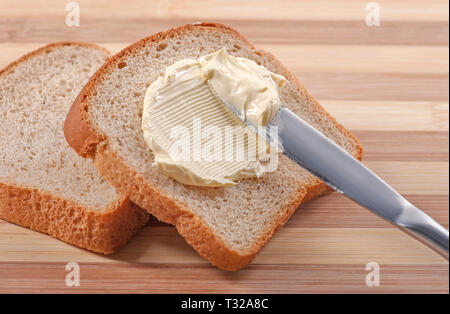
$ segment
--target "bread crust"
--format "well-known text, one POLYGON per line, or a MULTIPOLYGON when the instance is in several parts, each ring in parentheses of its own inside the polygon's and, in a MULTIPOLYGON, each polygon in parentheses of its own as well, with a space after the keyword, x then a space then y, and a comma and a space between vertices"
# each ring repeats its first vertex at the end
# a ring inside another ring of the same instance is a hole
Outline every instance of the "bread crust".
POLYGON ((124 196, 112 205, 104 212, 99 213, 88 209, 62 197, 32 188, 28 188, 0 182, 0 218, 15 224, 23 226, 52 236, 73 245, 103 254, 111 254, 115 252, 129 240, 148 220, 148 214, 124 196))
MULTIPOLYGON (((161 32, 132 44, 115 55, 97 71, 87 84, 73 105, 72 109, 67 117, 65 131, 67 141, 81 156, 94 158, 94 163, 101 174, 118 189, 129 193, 132 201, 142 207, 162 221, 175 225, 178 231, 195 250, 202 256, 206 258, 214 265, 222 269, 234 271, 245 267, 265 245, 273 235, 290 217, 300 204, 326 193, 331 193, 332 189, 318 179, 313 183, 298 191, 296 197, 288 201, 285 210, 285 214, 275 220, 252 248, 245 254, 241 254, 230 248, 217 236, 213 232, 203 220, 193 214, 181 204, 147 184, 141 176, 126 165, 108 146, 108 139, 93 127, 87 113, 89 104, 88 97, 102 80, 102 76, 119 63, 123 57, 132 54, 134 50, 149 44, 154 44, 166 38, 182 33, 187 33, 196 28, 213 29, 228 33, 249 45, 253 51, 262 54, 273 60, 277 60, 272 54, 255 48, 244 36, 227 26, 215 23, 200 23, 186 25, 161 32), (98 141, 93 143, 93 133, 98 141), (73 131, 81 129, 85 129, 81 131, 73 131)), ((299 92, 306 96, 314 105, 316 110, 327 116, 340 130, 357 143, 357 151, 354 157, 361 160, 363 155, 363 150, 357 138, 336 121, 309 93, 300 83, 296 77, 281 65, 285 78, 296 83, 299 92)))
POLYGON ((78 46, 91 48, 99 50, 103 52, 107 55, 110 55, 110 52, 106 49, 95 44, 83 42, 55 42, 57 43, 52 43, 32 51, 24 55, 18 59, 10 63, 2 69, 0 71, 0 75, 5 75, 15 68, 19 64, 26 61, 30 58, 36 55, 43 54, 51 51, 55 48, 67 46, 78 46))
MULTIPOLYGON (((87 122, 86 113, 86 109, 79 106, 74 106, 72 105, 68 113, 68 115, 64 123, 64 136, 74 150, 83 157, 93 157, 97 145, 101 140, 100 136, 92 130, 87 122)), ((84 92, 85 86, 82 91, 78 95, 74 102, 81 104, 86 96, 84 92)))
MULTIPOLYGON (((111 204, 104 212, 93 211, 70 200, 53 193, 49 193, 35 188, 31 188, 8 183, 0 182, 0 218, 8 221, 49 235, 76 246, 100 253, 107 254, 114 253, 130 239, 148 220, 149 216, 145 211, 134 204, 123 194, 116 202, 111 204)), ((9 74, 18 65, 34 56, 47 53, 59 47, 76 45, 100 50, 109 55, 107 50, 96 45, 88 43, 61 42, 48 45, 28 53, 10 64, 0 71, 0 76, 9 74)))
POLYGON ((126 165, 120 157, 114 152, 109 150, 105 150, 106 147, 101 144, 95 156, 94 164, 102 175, 109 181, 114 182, 119 190, 127 191, 136 197, 133 201, 159 219, 175 226, 177 230, 194 249, 202 256, 206 258, 214 265, 222 269, 227 270, 235 271, 244 267, 248 264, 270 239, 273 235, 290 217, 301 202, 307 192, 303 189, 299 190, 295 198, 288 201, 285 209, 287 213, 273 222, 274 227, 268 229, 266 233, 261 237, 252 249, 247 252, 247 254, 242 254, 228 247, 221 238, 217 236, 205 222, 195 215, 181 203, 177 202, 153 187, 145 183, 144 179, 126 165))

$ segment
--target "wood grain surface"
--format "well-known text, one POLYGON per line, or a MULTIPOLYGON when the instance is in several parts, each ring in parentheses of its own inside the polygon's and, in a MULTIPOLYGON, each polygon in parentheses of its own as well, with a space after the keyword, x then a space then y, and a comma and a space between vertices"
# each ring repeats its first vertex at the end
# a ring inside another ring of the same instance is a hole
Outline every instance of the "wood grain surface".
MULTIPOLYGON (((203 0, 76 1, 80 7, 80 27, 68 27, 65 23, 67 1, 28 0, 0 0, 0 68, 29 51, 48 43, 58 41, 86 41, 98 43, 114 52, 141 38, 174 26, 199 21, 213 21, 227 24, 239 30, 257 45, 272 52, 299 77, 301 81, 329 112, 359 137, 365 149, 365 163, 411 201, 448 228, 449 224, 449 91, 448 0, 379 0, 381 24, 378 28, 365 25, 366 1, 344 0, 333 1, 203 0)), ((289 221, 246 269, 235 273, 225 272, 213 267, 184 242, 172 227, 153 219, 120 253, 105 257, 79 249, 47 236, 0 220, 0 292, 78 292, 239 293, 449 293, 449 267, 447 261, 390 225, 344 197, 335 193, 301 206, 289 221), (65 265, 71 261, 79 263, 81 280, 79 287, 67 287, 65 265), (365 265, 370 262, 380 263, 380 287, 367 287, 365 265)))

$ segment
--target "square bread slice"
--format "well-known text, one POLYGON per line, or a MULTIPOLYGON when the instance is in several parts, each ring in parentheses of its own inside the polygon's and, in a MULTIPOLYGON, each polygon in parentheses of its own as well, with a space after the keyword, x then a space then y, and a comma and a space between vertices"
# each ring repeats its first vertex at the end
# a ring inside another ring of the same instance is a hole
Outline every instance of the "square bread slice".
POLYGON ((128 241, 133 234, 148 221, 148 214, 130 201, 126 194, 121 193, 99 175, 92 162, 77 155, 65 141, 63 129, 64 121, 74 99, 96 69, 108 59, 109 52, 95 45, 80 43, 55 43, 29 53, 0 71, 0 218, 50 235, 71 244, 97 252, 108 254, 114 252, 128 241))
POLYGON ((238 32, 226 26, 212 23, 200 23, 171 29, 136 42, 115 55, 94 74, 73 105, 65 122, 65 135, 70 145, 83 157, 91 157, 100 173, 118 189, 130 195, 131 200, 162 221, 175 225, 178 231, 198 253, 220 268, 227 270, 237 270, 247 265, 291 215, 300 204, 331 190, 326 185, 283 155, 279 156, 278 168, 275 172, 267 173, 259 179, 247 179, 232 187, 208 188, 183 185, 162 173, 153 165, 154 156, 146 144, 141 129, 141 119, 144 95, 148 86, 164 72, 166 67, 181 59, 199 57, 225 47, 230 54, 251 59, 288 79, 288 83, 283 87, 281 97, 283 104, 321 131, 358 159, 362 159, 362 148, 357 139, 330 116, 299 82, 273 55, 255 47, 238 32))

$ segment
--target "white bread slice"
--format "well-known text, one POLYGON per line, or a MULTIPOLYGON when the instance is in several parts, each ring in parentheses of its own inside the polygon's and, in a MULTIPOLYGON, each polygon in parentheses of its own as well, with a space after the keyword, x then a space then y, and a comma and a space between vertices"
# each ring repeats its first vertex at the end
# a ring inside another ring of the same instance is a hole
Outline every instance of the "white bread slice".
POLYGON ((71 244, 94 251, 107 254, 115 251, 127 241, 148 219, 148 214, 142 209, 130 202, 126 194, 122 194, 100 176, 91 161, 79 157, 69 146, 64 138, 63 129, 64 120, 74 99, 92 74, 109 56, 109 52, 95 45, 80 43, 56 43, 44 47, 30 53, 12 63, 0 72, 0 218, 53 236, 71 244))
POLYGON ((362 147, 354 136, 335 121, 303 87, 294 75, 286 69, 271 54, 256 48, 246 39, 236 31, 223 25, 211 23, 180 26, 144 39, 129 46, 114 56, 96 72, 75 101, 65 123, 65 135, 69 143, 81 156, 93 158, 96 166, 101 174, 120 190, 129 193, 131 200, 161 220, 174 225, 187 242, 214 265, 227 270, 237 270, 247 265, 269 240, 280 226, 284 224, 300 204, 330 190, 327 186, 286 157, 279 155, 278 171, 265 174, 262 178, 243 180, 235 187, 206 188, 183 185, 162 173, 153 164, 153 155, 144 141, 140 126, 143 100, 147 88, 168 66, 181 59, 198 57, 215 51, 225 46, 232 55, 248 58, 289 79, 281 94, 283 104, 324 133, 358 159, 362 159, 362 147))

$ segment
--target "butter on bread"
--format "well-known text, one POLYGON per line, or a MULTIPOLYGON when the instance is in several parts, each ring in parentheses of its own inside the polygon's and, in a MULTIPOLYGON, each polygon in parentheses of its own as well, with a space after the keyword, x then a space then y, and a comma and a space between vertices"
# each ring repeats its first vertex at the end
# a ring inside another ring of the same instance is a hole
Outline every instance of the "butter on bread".
POLYGON ((231 103, 242 117, 251 121, 256 125, 260 126, 270 121, 281 105, 278 95, 285 79, 268 71, 251 60, 230 56, 223 47, 214 53, 200 57, 198 60, 184 59, 167 67, 165 73, 151 84, 145 94, 142 117, 142 128, 144 139, 154 155, 154 164, 164 173, 183 184, 197 186, 215 187, 236 185, 240 180, 248 178, 258 178, 265 173, 275 169, 278 158, 278 148, 269 144, 230 110, 231 103))
POLYGON ((329 187, 283 155, 279 156, 278 169, 257 179, 246 179, 231 187, 207 188, 183 185, 162 173, 152 165, 154 156, 145 143, 140 126, 144 96, 148 86, 162 74, 167 66, 186 58, 194 59, 225 47, 230 54, 250 59, 287 79, 281 94, 281 102, 288 108, 318 129, 358 159, 362 159, 362 148, 357 139, 330 116, 299 82, 273 55, 255 47, 244 37, 236 31, 226 26, 212 23, 203 23, 175 28, 146 38, 129 46, 115 55, 97 71, 74 102, 65 124, 65 134, 69 143, 81 156, 91 157, 100 173, 118 189, 130 195, 131 200, 161 220, 176 226, 177 230, 198 253, 220 268, 228 270, 237 270, 246 266, 289 218, 300 204, 329 191, 329 187))

